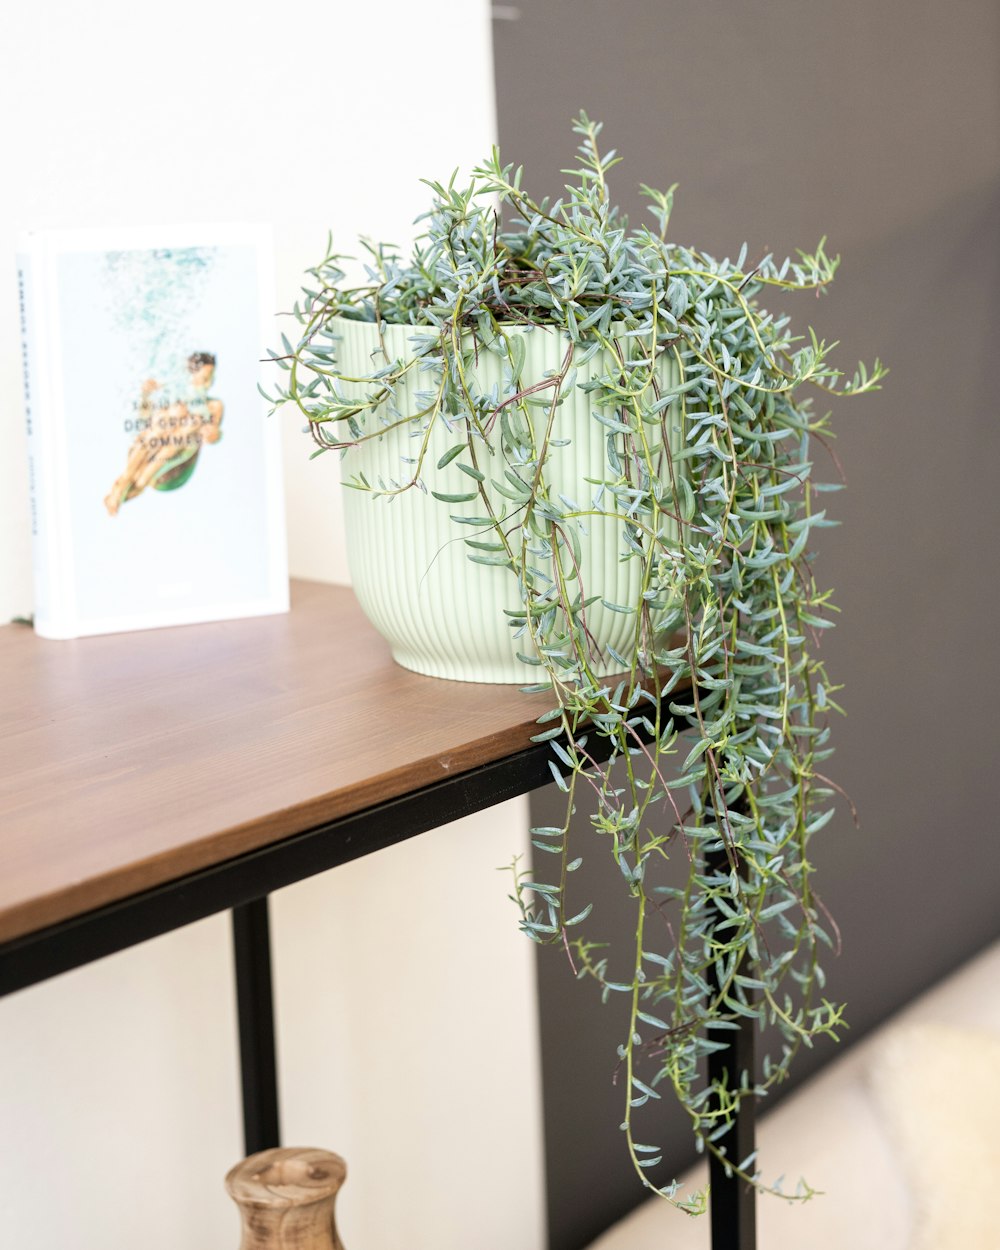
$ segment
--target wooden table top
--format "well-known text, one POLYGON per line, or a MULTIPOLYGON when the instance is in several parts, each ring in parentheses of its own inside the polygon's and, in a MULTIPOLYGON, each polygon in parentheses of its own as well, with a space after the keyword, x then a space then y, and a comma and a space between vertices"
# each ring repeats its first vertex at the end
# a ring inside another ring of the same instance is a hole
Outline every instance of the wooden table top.
POLYGON ((292 582, 292 611, 285 615, 57 642, 41 640, 26 626, 0 627, 0 942, 123 898, 525 748, 549 697, 523 695, 516 686, 467 684, 416 676, 393 663, 386 645, 363 617, 350 589, 306 582, 292 582))

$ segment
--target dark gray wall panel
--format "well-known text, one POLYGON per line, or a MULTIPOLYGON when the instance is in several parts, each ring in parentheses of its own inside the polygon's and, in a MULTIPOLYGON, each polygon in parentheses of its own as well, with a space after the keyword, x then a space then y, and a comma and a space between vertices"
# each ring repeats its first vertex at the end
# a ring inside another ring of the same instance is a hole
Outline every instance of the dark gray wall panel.
MULTIPOLYGON (((718 253, 811 247, 824 232, 845 258, 835 289, 822 301, 799 296, 797 314, 842 343, 843 363, 880 353, 893 370, 881 395, 838 405, 838 447, 850 488, 831 502, 844 526, 824 534, 818 573, 836 591, 843 618, 826 645, 830 674, 844 681, 849 718, 834 726, 838 751, 829 770, 853 794, 862 815, 859 832, 844 811, 814 843, 818 887, 843 930, 844 952, 831 968, 830 992, 849 1003, 850 1043, 1000 932, 1000 855, 995 780, 998 770, 998 537, 1000 533, 1000 12, 991 0, 939 4, 853 0, 826 7, 793 0, 681 3, 538 0, 520 6, 520 20, 495 22, 500 139, 505 158, 525 163, 527 183, 556 194, 572 150, 568 121, 580 107, 606 122, 605 140, 627 158, 614 172, 614 189, 634 218, 642 211, 635 184, 680 182, 672 235, 718 253)), ((641 1198, 620 1141, 621 1093, 611 1084, 622 1021, 571 977, 559 952, 545 950, 539 962, 552 1250, 575 1250, 641 1198)), ((610 916, 616 873, 591 872, 594 895, 610 916)), ((675 1125, 666 1162, 681 1168, 691 1154, 682 1126, 675 1125)), ((833 1048, 821 1047, 799 1064, 798 1079, 830 1058, 833 1048)), ((537 823, 549 823, 556 795, 535 797, 537 823)))

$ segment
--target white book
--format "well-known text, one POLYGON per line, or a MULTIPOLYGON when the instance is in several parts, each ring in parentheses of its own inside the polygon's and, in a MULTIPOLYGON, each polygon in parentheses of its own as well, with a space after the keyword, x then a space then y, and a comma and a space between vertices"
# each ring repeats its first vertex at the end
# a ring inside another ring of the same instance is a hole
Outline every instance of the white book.
POLYGON ((282 612, 289 606, 279 429, 257 389, 261 363, 273 334, 273 255, 267 228, 214 225, 92 231, 45 230, 22 239, 19 267, 34 562, 36 632, 53 639, 282 612))

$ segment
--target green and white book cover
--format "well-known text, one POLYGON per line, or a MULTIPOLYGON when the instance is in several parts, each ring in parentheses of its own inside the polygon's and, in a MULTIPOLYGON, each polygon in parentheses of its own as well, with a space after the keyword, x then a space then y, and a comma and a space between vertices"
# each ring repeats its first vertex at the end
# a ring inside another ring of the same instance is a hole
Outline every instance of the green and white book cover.
POLYGON ((60 638, 286 611, 288 592, 279 431, 256 387, 274 308, 272 255, 268 230, 253 226, 185 227, 138 230, 37 232, 24 237, 19 263, 36 589, 35 626, 41 636, 60 638))

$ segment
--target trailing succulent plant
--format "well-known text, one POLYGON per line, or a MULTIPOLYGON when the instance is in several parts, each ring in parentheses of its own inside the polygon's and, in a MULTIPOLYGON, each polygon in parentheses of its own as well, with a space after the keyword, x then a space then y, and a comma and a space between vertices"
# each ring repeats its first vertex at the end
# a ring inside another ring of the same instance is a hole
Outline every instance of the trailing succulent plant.
MULTIPOLYGON (((835 692, 818 651, 832 605, 814 577, 810 540, 828 522, 811 460, 828 427, 812 396, 859 394, 879 387, 882 365, 843 376, 811 329, 803 340, 760 304, 765 292, 822 291, 839 265, 822 247, 795 260, 722 261, 667 240, 673 193, 645 188, 656 228, 631 228, 611 202, 606 177, 616 158, 598 147, 599 125, 579 115, 580 163, 563 199, 534 201, 495 149, 467 184, 428 182, 434 198, 411 256, 369 243, 366 281, 351 287, 332 253, 318 265, 295 313, 301 332, 275 359, 286 374, 272 403, 296 405, 321 453, 346 449, 404 423, 418 433, 443 422, 452 440, 439 465, 456 461, 469 480, 466 495, 441 495, 442 507, 478 500, 480 514, 458 516, 471 560, 495 566, 515 582, 522 608, 511 614, 532 690, 552 693, 535 741, 550 741, 552 776, 567 800, 563 824, 532 829, 535 867, 514 866, 514 892, 524 931, 537 942, 562 944, 577 975, 628 1001, 628 1027, 619 1053, 626 1080, 623 1131, 642 1182, 689 1211, 703 1210, 706 1196, 654 1185, 649 1176, 661 1153, 636 1133, 636 1110, 670 1086, 689 1117, 699 1147, 715 1153, 738 1105, 781 1081, 799 1047, 837 1029, 842 1010, 823 996, 822 950, 835 944, 835 930, 812 886, 808 842, 831 818, 835 785, 824 773, 835 692), (581 582, 581 548, 593 517, 619 517, 622 559, 638 569, 634 601, 603 605, 631 621, 629 648, 612 654, 620 677, 600 678, 587 618, 594 597, 581 582), (587 933, 591 907, 573 889, 583 840, 570 818, 586 801, 595 837, 609 851, 634 914, 634 942, 622 961, 587 933), (587 388, 606 443, 606 464, 588 499, 567 499, 547 479, 548 454, 576 434, 561 418, 562 400, 579 384, 587 388), (337 317, 414 326, 412 358, 385 361, 365 378, 345 378, 337 366, 337 317), (705 1077, 705 1060, 746 1019, 773 1026, 778 1041, 758 1073, 725 1083, 705 1077), (521 324, 558 329, 566 346, 561 365, 546 377, 525 378, 521 324), (395 407, 396 383, 410 369, 427 379, 417 412, 395 407), (482 393, 473 367, 481 351, 502 357, 504 384, 482 393), (578 383, 580 364, 599 357, 607 370, 578 383), (664 386, 663 356, 675 363, 664 386)), ((427 437, 418 437, 397 481, 348 481, 377 495, 422 488, 427 437)), ((728 1169, 767 1189, 752 1159, 722 1159, 728 1169)))

